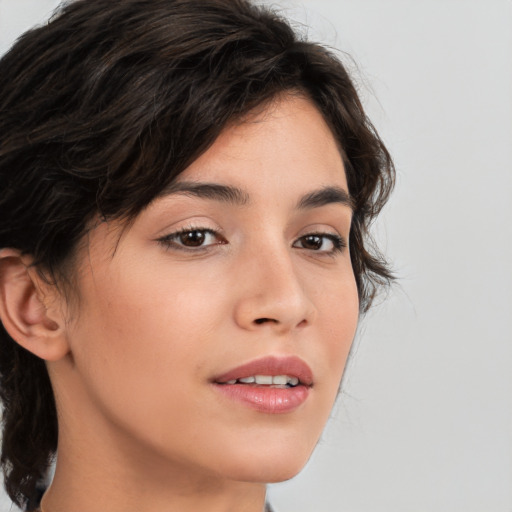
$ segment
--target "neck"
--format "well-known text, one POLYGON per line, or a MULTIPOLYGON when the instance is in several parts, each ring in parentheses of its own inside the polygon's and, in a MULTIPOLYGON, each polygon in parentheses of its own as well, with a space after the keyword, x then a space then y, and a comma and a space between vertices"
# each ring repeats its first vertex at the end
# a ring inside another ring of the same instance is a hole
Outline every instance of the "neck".
POLYGON ((182 460, 173 460, 152 449, 132 436, 127 436, 122 428, 116 429, 108 422, 99 417, 94 409, 75 411, 71 414, 64 414, 72 407, 64 408, 59 418, 59 438, 57 462, 54 478, 42 501, 42 511, 47 512, 67 512, 71 511, 90 512, 123 512, 136 510, 140 512, 238 512, 264 512, 266 486, 258 482, 243 482, 227 478, 211 471, 193 466, 182 460))
POLYGON ((142 471, 135 471, 108 461, 107 457, 88 461, 71 458, 59 451, 55 476, 51 485, 42 500, 42 512, 66 512, 72 510, 83 512, 97 512, 102 509, 111 512, 123 512, 135 510, 142 512, 196 512, 200 510, 204 512, 263 512, 265 508, 265 488, 264 484, 229 481, 214 477, 188 473, 183 469, 169 467, 167 471, 148 470, 147 466, 141 465, 142 471))

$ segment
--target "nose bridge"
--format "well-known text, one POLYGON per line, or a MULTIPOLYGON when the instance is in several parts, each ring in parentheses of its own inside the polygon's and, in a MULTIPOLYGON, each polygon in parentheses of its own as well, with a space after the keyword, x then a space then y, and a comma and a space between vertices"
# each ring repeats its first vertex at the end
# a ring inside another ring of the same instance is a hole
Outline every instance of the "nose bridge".
POLYGON ((308 325, 314 319, 314 307, 308 296, 303 283, 294 264, 292 250, 287 245, 285 241, 276 237, 272 243, 267 237, 267 243, 260 245, 256 253, 251 251, 246 257, 246 268, 243 286, 243 292, 237 305, 237 321, 245 328, 254 329, 264 324, 270 324, 275 331, 285 332, 296 327, 308 325))

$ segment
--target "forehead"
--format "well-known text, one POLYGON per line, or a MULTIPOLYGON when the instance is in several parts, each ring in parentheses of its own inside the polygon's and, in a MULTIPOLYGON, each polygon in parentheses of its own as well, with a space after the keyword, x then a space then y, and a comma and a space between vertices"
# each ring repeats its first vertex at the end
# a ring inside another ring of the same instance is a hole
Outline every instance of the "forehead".
POLYGON ((177 181, 198 181, 221 182, 228 181, 241 187, 255 185, 274 187, 288 187, 293 184, 299 188, 335 185, 347 190, 347 184, 341 151, 333 134, 320 112, 311 101, 301 96, 286 95, 276 99, 264 108, 250 114, 241 121, 225 128, 211 147, 196 160, 178 177, 177 181))

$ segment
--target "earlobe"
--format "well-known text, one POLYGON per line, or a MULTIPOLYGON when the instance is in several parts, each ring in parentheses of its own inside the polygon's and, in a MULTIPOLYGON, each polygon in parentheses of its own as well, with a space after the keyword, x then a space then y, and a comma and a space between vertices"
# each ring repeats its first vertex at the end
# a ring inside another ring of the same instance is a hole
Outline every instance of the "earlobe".
POLYGON ((34 269, 30 267, 30 259, 14 249, 1 249, 0 254, 0 318, 4 327, 10 336, 20 345, 42 359, 54 361, 64 357, 69 351, 64 330, 65 323, 58 304, 57 290, 44 282, 34 269))

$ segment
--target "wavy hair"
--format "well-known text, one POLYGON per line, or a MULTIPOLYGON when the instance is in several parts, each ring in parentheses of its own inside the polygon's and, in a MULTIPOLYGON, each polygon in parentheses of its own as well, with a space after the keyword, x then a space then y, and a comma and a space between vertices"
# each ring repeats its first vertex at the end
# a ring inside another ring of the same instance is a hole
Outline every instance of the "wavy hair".
MULTIPOLYGON (((367 311, 378 288, 393 278, 386 263, 371 241, 368 228, 387 200, 395 175, 390 155, 366 115, 346 69, 333 52, 296 34, 287 21, 271 9, 242 0, 79 0, 66 4, 47 24, 25 33, 0 61, 0 248, 10 247, 32 256, 38 269, 57 285, 69 282, 74 252, 91 218, 131 220, 213 143, 224 127, 281 94, 292 91, 308 97, 322 113, 342 150, 349 190, 355 204, 350 239, 351 258, 359 293, 361 313, 367 311)), ((1 458, 7 492, 15 503, 30 509, 37 500, 37 482, 46 470, 57 446, 58 426, 54 396, 44 361, 20 347, 0 324, 0 396, 3 401, 3 434, 1 458)))

